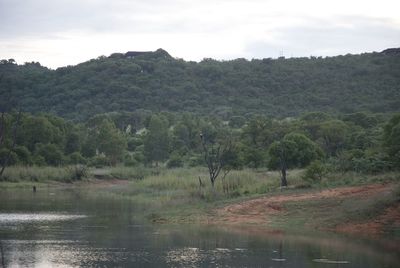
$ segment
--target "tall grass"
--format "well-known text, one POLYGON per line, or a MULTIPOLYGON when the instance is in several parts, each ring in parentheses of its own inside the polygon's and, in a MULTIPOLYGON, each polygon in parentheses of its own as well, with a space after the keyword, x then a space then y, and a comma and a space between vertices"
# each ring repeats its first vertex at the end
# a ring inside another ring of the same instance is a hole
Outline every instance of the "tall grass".
POLYGON ((380 174, 366 174, 354 172, 347 172, 345 173, 330 173, 325 176, 322 180, 320 184, 321 187, 327 187, 348 186, 366 184, 374 183, 395 182, 400 182, 400 172, 387 172, 380 174))
MULTIPOLYGON (((130 200, 146 214, 156 219, 167 217, 174 219, 174 215, 181 219, 190 219, 191 215, 199 215, 198 211, 210 206, 221 205, 232 200, 251 198, 270 192, 278 192, 280 184, 280 173, 263 169, 247 169, 231 171, 225 178, 221 175, 216 181, 214 189, 211 185, 207 169, 202 167, 169 169, 163 168, 125 167, 111 167, 113 168, 92 169, 88 170, 88 178, 107 179, 112 178, 125 179, 129 181, 128 185, 118 185, 88 192, 97 196, 101 190, 101 196, 105 198, 118 198, 130 200)), ((356 173, 334 174, 329 174, 318 183, 311 185, 302 179, 303 170, 289 170, 288 175, 289 188, 318 187, 331 187, 389 181, 400 181, 400 173, 388 173, 377 175, 364 175, 356 173)), ((4 175, 7 181, 20 182, 45 182, 50 181, 71 182, 71 169, 67 167, 26 167, 16 166, 6 168, 4 175)))
POLYGON ((212 188, 208 175, 208 170, 204 168, 192 168, 188 169, 182 168, 177 169, 161 169, 155 174, 151 174, 140 180, 131 180, 128 187, 116 192, 116 194, 122 195, 141 203, 152 203, 156 206, 164 206, 168 205, 173 206, 180 204, 206 203, 210 201, 230 199, 231 198, 244 197, 269 192, 279 187, 279 174, 276 172, 268 172, 265 170, 252 170, 248 169, 237 171, 233 171, 224 178, 220 177, 216 180, 215 188, 212 188))
POLYGON ((12 166, 6 168, 3 174, 3 180, 11 182, 28 181, 35 182, 54 181, 58 181, 67 182, 71 180, 71 172, 68 168, 58 167, 52 167, 48 166, 44 167, 30 166, 12 166))

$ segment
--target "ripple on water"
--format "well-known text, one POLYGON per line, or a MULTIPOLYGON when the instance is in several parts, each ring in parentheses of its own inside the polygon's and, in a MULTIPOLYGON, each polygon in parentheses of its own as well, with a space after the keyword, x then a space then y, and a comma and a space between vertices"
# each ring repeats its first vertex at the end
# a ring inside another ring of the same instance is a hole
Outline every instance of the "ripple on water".
POLYGON ((22 223, 27 222, 60 221, 73 220, 83 218, 87 217, 84 215, 62 214, 50 213, 0 213, 0 224, 5 223, 22 223))

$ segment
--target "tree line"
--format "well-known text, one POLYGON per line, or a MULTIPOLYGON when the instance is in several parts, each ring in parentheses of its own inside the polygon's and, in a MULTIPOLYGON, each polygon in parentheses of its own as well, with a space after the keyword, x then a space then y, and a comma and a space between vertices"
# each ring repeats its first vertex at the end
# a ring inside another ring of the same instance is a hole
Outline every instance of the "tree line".
POLYGON ((281 170, 282 176, 282 185, 286 184, 286 169, 308 167, 309 178, 313 180, 320 178, 326 169, 343 172, 350 171, 365 173, 378 173, 400 168, 400 113, 392 116, 359 112, 339 115, 332 115, 321 112, 307 113, 295 118, 276 119, 260 115, 248 118, 233 116, 226 121, 214 116, 200 116, 189 113, 160 113, 116 112, 96 115, 84 122, 77 123, 49 114, 36 114, 11 112, 2 114, 0 128, 0 165, 44 165, 59 166, 81 164, 91 166, 112 166, 117 165, 134 166, 165 166, 169 168, 181 167, 208 166, 214 175, 228 173, 230 169, 253 168, 265 168, 281 170))
POLYGON ((189 62, 171 57, 167 52, 162 49, 133 58, 127 58, 122 54, 116 53, 108 57, 102 56, 80 64, 51 70, 35 62, 18 65, 13 59, 0 61, 0 106, 2 111, 9 112, 16 107, 23 107, 24 111, 32 113, 47 112, 78 122, 84 122, 94 115, 111 112, 135 111, 160 112, 188 112, 200 115, 214 114, 226 121, 233 116, 244 116, 249 117, 259 114, 282 118, 289 117, 297 117, 306 112, 319 111, 334 114, 353 113, 359 111, 376 112, 398 112, 400 105, 400 58, 399 54, 381 53, 369 53, 331 57, 288 58, 218 61, 211 59, 205 59, 200 62, 189 62))

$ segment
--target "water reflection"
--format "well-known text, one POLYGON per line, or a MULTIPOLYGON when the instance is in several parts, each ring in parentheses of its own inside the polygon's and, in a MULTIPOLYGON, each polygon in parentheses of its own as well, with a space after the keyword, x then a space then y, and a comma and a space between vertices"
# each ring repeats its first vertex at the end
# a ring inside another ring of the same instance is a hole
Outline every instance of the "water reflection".
POLYGON ((135 206, 124 201, 100 198, 89 198, 84 194, 68 191, 58 192, 54 195, 41 191, 36 196, 23 194, 19 196, 17 192, 0 194, 0 267, 218 267, 373 267, 396 267, 400 261, 398 250, 388 249, 382 241, 359 240, 355 241, 341 236, 321 234, 285 234, 281 232, 267 231, 261 228, 226 228, 215 226, 173 225, 152 225, 135 219, 135 206))
POLYGON ((199 250, 199 248, 195 248, 185 247, 183 248, 171 250, 167 252, 165 257, 166 263, 174 267, 178 265, 186 267, 197 267, 204 257, 204 253, 199 250))
POLYGON ((53 221, 58 221, 73 220, 86 217, 85 215, 72 215, 64 214, 44 213, 0 213, 0 224, 9 223, 20 223, 29 222, 27 223, 37 222, 42 221, 40 222, 53 221))

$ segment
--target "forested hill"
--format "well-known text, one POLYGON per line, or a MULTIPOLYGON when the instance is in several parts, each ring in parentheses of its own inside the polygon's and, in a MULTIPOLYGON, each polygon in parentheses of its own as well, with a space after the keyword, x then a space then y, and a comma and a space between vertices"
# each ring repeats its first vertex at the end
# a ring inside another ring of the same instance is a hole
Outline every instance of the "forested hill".
POLYGON ((124 54, 116 53, 108 57, 103 56, 77 65, 50 70, 37 63, 27 63, 18 66, 13 60, 2 60, 0 66, 0 108, 5 111, 18 107, 27 112, 50 112, 70 119, 84 120, 95 114, 116 111, 134 111, 139 109, 176 112, 187 111, 205 115, 210 114, 219 115, 224 118, 233 115, 265 114, 278 117, 295 116, 308 111, 322 111, 334 113, 348 113, 358 111, 391 112, 400 110, 400 58, 399 49, 386 50, 380 53, 370 53, 323 58, 257 59, 252 60, 238 59, 230 61, 220 61, 205 59, 198 63, 173 58, 165 51, 160 49, 154 52, 148 52, 129 57, 124 54))

